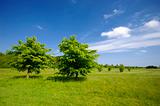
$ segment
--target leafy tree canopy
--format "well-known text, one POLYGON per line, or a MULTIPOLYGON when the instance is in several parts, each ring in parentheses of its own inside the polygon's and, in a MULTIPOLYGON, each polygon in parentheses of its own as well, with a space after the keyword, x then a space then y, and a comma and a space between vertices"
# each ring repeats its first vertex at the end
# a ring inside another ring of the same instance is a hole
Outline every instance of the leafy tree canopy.
POLYGON ((63 75, 67 75, 67 77, 72 76, 78 77, 79 74, 84 76, 90 71, 88 70, 96 66, 96 61, 95 61, 98 56, 98 54, 96 54, 96 50, 90 50, 89 51, 88 46, 89 45, 80 43, 76 40, 75 36, 72 36, 68 39, 64 38, 60 44, 59 43, 60 52, 63 52, 63 56, 61 56, 59 57, 60 61, 59 67, 60 71, 59 73, 63 75))
POLYGON ((37 40, 35 36, 33 37, 27 37, 26 42, 24 42, 21 40, 19 40, 18 45, 13 46, 13 47, 10 53, 15 55, 15 57, 13 61, 11 62, 11 66, 17 69, 19 70, 17 71, 27 71, 27 77, 29 77, 28 73, 30 73, 34 72, 39 73, 41 69, 48 67, 51 62, 49 61, 53 58, 48 54, 45 54, 51 50, 46 48, 45 49, 45 45, 40 43, 41 42, 37 42, 37 40))
POLYGON ((120 64, 119 68, 120 72, 123 72, 125 68, 126 67, 122 64, 120 64))

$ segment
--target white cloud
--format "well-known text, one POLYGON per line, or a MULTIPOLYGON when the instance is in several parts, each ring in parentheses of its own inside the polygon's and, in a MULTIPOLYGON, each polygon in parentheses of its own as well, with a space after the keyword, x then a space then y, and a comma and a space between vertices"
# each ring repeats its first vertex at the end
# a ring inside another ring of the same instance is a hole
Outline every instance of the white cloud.
POLYGON ((146 50, 140 50, 140 52, 145 53, 148 51, 146 50))
POLYGON ((160 45, 160 37, 157 39, 148 39, 141 37, 137 36, 139 37, 131 37, 127 39, 115 39, 111 42, 107 43, 109 42, 104 43, 98 42, 97 41, 96 45, 92 44, 90 45, 90 49, 99 50, 97 51, 101 53, 106 52, 112 52, 117 51, 121 52, 122 50, 125 51, 133 49, 137 49, 151 46, 156 46, 160 45))
POLYGON ((147 27, 150 28, 160 28, 160 22, 157 20, 152 20, 148 22, 143 25, 147 27))
POLYGON ((114 15, 112 14, 104 14, 104 19, 108 19, 114 15))
POLYGON ((114 15, 122 14, 124 11, 115 9, 113 11, 114 15))
MULTIPOLYGON (((108 36, 109 38, 118 37, 118 39, 110 39, 93 43, 94 44, 90 44, 90 49, 98 50, 99 53, 110 52, 124 52, 129 51, 135 49, 139 49, 148 47, 153 46, 160 46, 160 30, 155 30, 153 29, 153 25, 155 29, 155 25, 157 28, 157 24, 153 23, 155 24, 151 23, 152 25, 152 27, 148 27, 144 30, 142 30, 145 26, 146 28, 146 24, 151 22, 155 22, 152 20, 148 22, 147 22, 143 25, 133 29, 129 29, 129 27, 127 31, 123 30, 117 30, 115 27, 112 31, 106 32, 104 32, 100 35, 103 36, 108 36), (126 35, 129 34, 130 37, 124 37, 124 35, 126 35), (132 33, 129 33, 131 30, 132 30, 132 33), (140 31, 142 32, 137 32, 140 31)), ((156 23, 160 23, 160 21, 156 21, 156 23)), ((125 29, 124 28, 120 28, 123 29, 125 29)), ((146 51, 141 51, 144 52, 146 51)), ((128 27, 124 27, 126 28, 128 27)))
POLYGON ((123 13, 124 13, 124 11, 116 9, 114 9, 111 14, 104 14, 103 18, 104 16, 104 20, 105 18, 106 20, 114 16, 119 15, 123 13))
POLYGON ((43 27, 39 25, 36 26, 36 28, 40 29, 38 30, 43 30, 43 27))
POLYGON ((123 27, 121 26, 116 28, 115 28, 111 31, 107 32, 103 32, 102 31, 101 36, 106 36, 110 38, 115 38, 126 37, 130 37, 131 36, 130 33, 131 29, 127 27, 123 27))
POLYGON ((135 31, 133 32, 142 33, 147 33, 156 32, 160 32, 160 21, 154 19, 147 22, 144 22, 144 25, 141 26, 134 29, 135 31))

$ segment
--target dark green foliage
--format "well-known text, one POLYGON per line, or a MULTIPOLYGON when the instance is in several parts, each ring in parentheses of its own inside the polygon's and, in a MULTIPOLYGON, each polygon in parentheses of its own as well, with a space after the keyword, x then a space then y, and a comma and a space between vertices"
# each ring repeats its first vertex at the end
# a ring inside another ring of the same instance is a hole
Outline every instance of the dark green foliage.
POLYGON ((146 69, 157 69, 159 67, 151 65, 150 66, 146 66, 146 69))
POLYGON ((119 65, 118 64, 113 67, 118 68, 119 68, 119 65))
POLYGON ((105 64, 104 67, 107 68, 108 66, 108 64, 105 64))
POLYGON ((127 68, 130 73, 131 69, 132 68, 127 68))
POLYGON ((14 55, 2 53, 0 51, 0 68, 9 68, 10 67, 9 62, 12 60, 13 56, 14 55))
MULTIPOLYGON (((109 65, 110 64, 105 64, 104 67, 106 68, 110 67, 115 68, 119 68, 119 65, 118 64, 114 65, 113 64, 109 65)), ((137 69, 143 68, 145 67, 135 66, 125 66, 126 68, 137 69)))
POLYGON ((12 67, 16 68, 19 71, 27 71, 27 77, 29 77, 28 73, 33 73, 31 72, 40 73, 40 70, 49 66, 51 62, 50 62, 52 59, 51 55, 45 54, 51 50, 44 47, 46 46, 43 44, 39 44, 41 43, 37 42, 36 37, 30 37, 32 38, 27 37, 26 42, 24 42, 20 40, 19 39, 19 43, 20 44, 13 46, 12 51, 8 53, 14 54, 14 58, 12 62, 10 63, 12 67))
POLYGON ((119 68, 120 72, 123 72, 125 68, 123 64, 120 64, 119 68))
POLYGON ((0 56, 6 55, 4 53, 0 52, 0 56))
POLYGON ((64 55, 59 57, 59 68, 60 72, 59 73, 63 75, 67 75, 65 76, 69 77, 73 76, 77 78, 79 74, 84 76, 89 72, 91 68, 96 67, 96 63, 97 64, 95 60, 98 56, 96 53, 96 50, 90 50, 88 49, 88 45, 86 44, 82 44, 77 41, 75 37, 76 36, 72 36, 68 39, 64 38, 60 44, 59 43, 60 52, 63 52, 64 55))
POLYGON ((101 64, 97 64, 97 68, 100 73, 103 69, 105 67, 101 64))
POLYGON ((108 67, 108 71, 111 71, 112 68, 110 67, 108 67))

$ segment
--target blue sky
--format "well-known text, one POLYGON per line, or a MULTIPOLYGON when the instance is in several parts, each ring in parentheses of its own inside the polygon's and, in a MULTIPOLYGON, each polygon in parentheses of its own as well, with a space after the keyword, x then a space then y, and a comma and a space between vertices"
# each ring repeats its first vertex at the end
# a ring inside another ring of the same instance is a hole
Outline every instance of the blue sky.
POLYGON ((159 9, 160 1, 158 0, 0 0, 0 51, 4 52, 9 49, 20 40, 25 40, 26 37, 35 35, 41 43, 45 43, 47 47, 52 49, 55 54, 58 55, 58 45, 64 37, 68 37, 71 35, 76 35, 78 40, 83 43, 88 43, 90 49, 96 49, 100 55, 98 62, 105 64, 115 64, 136 65, 140 66, 153 65, 160 65, 160 7, 159 9))

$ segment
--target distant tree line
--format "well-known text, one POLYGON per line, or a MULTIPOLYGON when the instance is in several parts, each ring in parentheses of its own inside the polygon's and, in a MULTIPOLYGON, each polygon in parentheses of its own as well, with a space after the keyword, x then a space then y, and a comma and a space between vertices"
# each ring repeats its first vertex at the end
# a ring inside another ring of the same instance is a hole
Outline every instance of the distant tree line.
POLYGON ((0 68, 7 68, 11 67, 9 64, 10 60, 11 61, 13 57, 13 55, 8 53, 9 52, 4 53, 0 52, 0 68))
POLYGON ((148 66, 146 66, 146 69, 156 69, 160 68, 160 67, 152 65, 148 66))
MULTIPOLYGON (((110 64, 112 65, 106 64, 99 64, 99 66, 107 68, 111 67, 109 68, 118 68, 124 64, 115 64, 117 65, 110 64)), ((123 66, 126 68, 134 69, 139 68, 143 68, 145 67, 135 66, 123 66)))
POLYGON ((159 67, 157 66, 150 65, 145 67, 144 65, 144 67, 140 66, 125 66, 122 64, 115 64, 117 65, 110 64, 112 65, 106 64, 98 64, 98 66, 97 67, 100 72, 101 70, 102 72, 103 68, 107 68, 109 72, 110 70, 111 72, 111 70, 116 68, 119 69, 120 72, 123 72, 125 68, 126 69, 129 71, 131 71, 133 69, 140 69, 144 68, 149 69, 156 69, 160 68, 160 65, 159 67))

